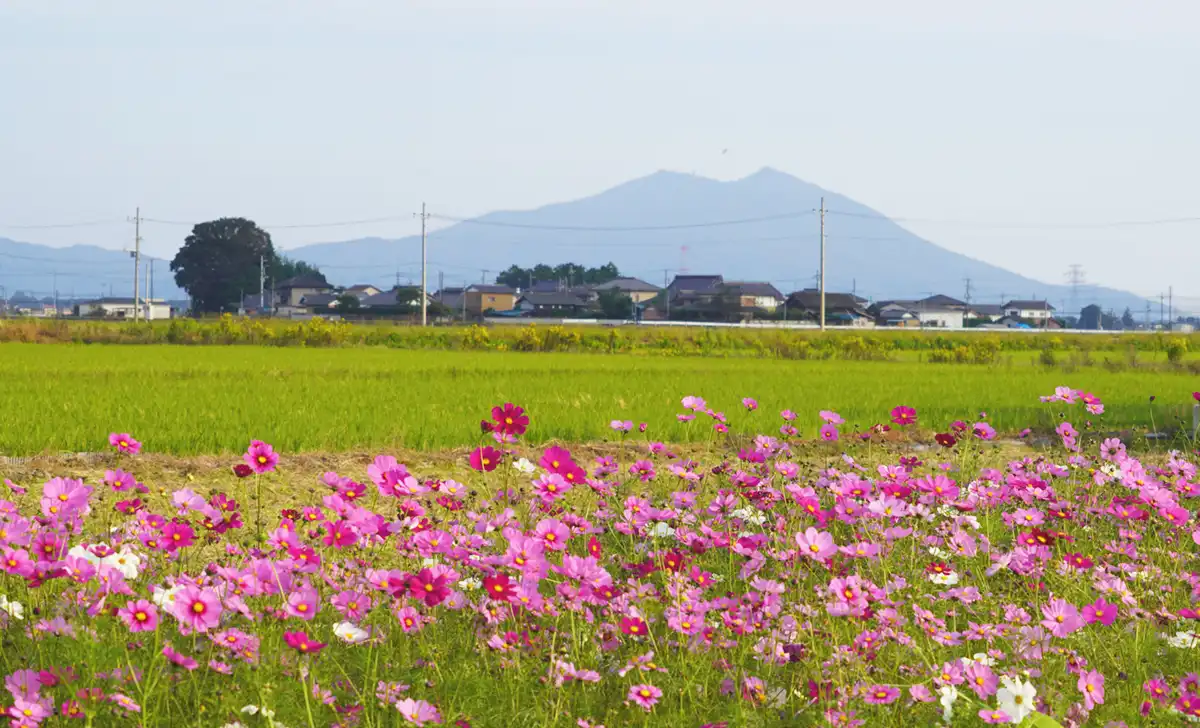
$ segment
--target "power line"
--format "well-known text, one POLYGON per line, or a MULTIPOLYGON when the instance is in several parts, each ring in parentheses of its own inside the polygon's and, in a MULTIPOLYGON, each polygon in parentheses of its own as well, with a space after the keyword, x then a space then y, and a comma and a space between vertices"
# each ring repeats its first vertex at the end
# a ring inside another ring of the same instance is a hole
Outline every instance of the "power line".
POLYGON ((89 227, 122 223, 125 220, 115 219, 106 219, 104 220, 98 220, 64 223, 36 224, 29 224, 25 225, 17 224, 0 224, 0 229, 29 230, 70 228, 89 227))
POLYGON ((1191 223, 1200 222, 1200 216, 1119 221, 1095 223, 1017 223, 926 218, 891 216, 874 213, 862 213, 846 211, 826 210, 827 214, 848 217, 898 222, 956 225, 975 227, 1005 229, 1089 229, 1131 227, 1191 223))

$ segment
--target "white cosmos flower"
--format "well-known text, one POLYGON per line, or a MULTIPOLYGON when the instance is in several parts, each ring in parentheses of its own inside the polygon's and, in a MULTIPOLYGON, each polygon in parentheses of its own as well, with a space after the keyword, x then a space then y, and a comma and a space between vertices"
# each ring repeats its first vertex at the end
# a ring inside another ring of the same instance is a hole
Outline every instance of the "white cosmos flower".
POLYGON ((939 690, 941 697, 939 701, 943 709, 943 718, 944 722, 948 723, 952 720, 954 703, 958 699, 959 694, 956 688, 948 685, 940 687, 939 690))
POLYGON ((100 565, 114 568, 122 573, 127 580, 136 579, 139 573, 141 558, 127 548, 105 557, 100 560, 100 565))
POLYGON ((670 538, 675 536, 675 529, 670 526, 666 523, 660 521, 652 528, 650 532, 653 537, 660 538, 670 538))
POLYGON ((81 545, 76 545, 67 552, 67 556, 85 560, 90 563, 97 569, 101 563, 101 559, 89 550, 81 545))
POLYGON ((929 547, 927 550, 931 555, 939 559, 948 559, 952 556, 950 553, 944 550, 937 547, 929 547))
POLYGON ((24 620, 24 608, 21 603, 14 601, 10 601, 6 595, 0 595, 0 610, 4 611, 13 619, 19 621, 24 620))
POLYGON ((463 590, 466 591, 478 589, 482 586, 482 582, 478 579, 471 577, 461 579, 458 583, 458 587, 463 590))
POLYGON ((368 632, 349 622, 341 622, 333 625, 333 629, 334 633, 337 637, 350 644, 357 644, 366 640, 370 636, 368 632))
POLYGON ((1185 631, 1178 631, 1174 636, 1167 638, 1168 644, 1175 648, 1186 649, 1200 647, 1200 639, 1195 632, 1185 631))
POLYGON ((533 474, 537 469, 535 465, 526 458, 520 458, 512 463, 513 468, 522 473, 527 474, 533 474))
POLYGON ((1006 676, 1001 678, 1002 687, 997 691, 998 708, 1009 716, 1012 724, 1019 724, 1030 714, 1034 711, 1034 703, 1037 692, 1032 683, 1023 681, 1018 678, 1011 678, 1006 676))
MULTIPOLYGON (((165 589, 156 585, 153 591, 152 600, 156 605, 169 611, 173 606, 176 594, 183 589, 179 586, 175 586, 165 589)), ((247 706, 251 708, 256 706, 247 706)))
POLYGON ((959 582, 959 576, 954 572, 949 572, 944 574, 940 574, 934 573, 929 575, 929 580, 933 583, 946 586, 953 586, 959 582))

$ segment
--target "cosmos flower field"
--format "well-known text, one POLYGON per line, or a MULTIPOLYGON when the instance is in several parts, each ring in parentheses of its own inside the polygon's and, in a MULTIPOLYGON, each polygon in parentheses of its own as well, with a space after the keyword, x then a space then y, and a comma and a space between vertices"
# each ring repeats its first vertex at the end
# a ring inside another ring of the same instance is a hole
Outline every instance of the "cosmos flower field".
POLYGON ((672 422, 699 431, 691 444, 673 445, 652 438, 657 423, 602 417, 609 443, 526 445, 539 412, 503 401, 460 424, 476 444, 420 468, 382 453, 354 472, 319 472, 258 439, 241 453, 167 479, 135 432, 108 435, 103 465, 94 474, 6 478, 0 508, 0 621, 3 707, 12 727, 81 726, 688 726, 1177 725, 1200 721, 1200 534, 1194 449, 1155 449, 1100 434, 1112 408, 1100 395, 1061 385, 1034 401, 1057 421, 1047 448, 1001 443, 987 415, 942 422, 901 401, 879 411, 876 423, 855 433, 836 410, 768 410, 750 396, 718 403, 691 394, 679 399, 672 422))

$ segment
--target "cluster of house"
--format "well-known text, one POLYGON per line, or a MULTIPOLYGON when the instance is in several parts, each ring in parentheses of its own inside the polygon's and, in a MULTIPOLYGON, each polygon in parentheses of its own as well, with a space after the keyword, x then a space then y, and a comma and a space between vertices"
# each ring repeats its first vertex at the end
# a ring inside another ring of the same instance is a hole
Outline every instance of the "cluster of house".
POLYGON ((0 298, 0 316, 22 316, 38 318, 72 317, 93 318, 133 318, 137 307, 138 316, 149 320, 168 319, 186 309, 186 302, 170 302, 162 299, 139 297, 139 306, 135 306, 133 297, 104 297, 82 300, 48 297, 40 298, 26 292, 18 292, 8 299, 0 298))
MULTIPOLYGON (((769 282, 728 281, 719 275, 678 275, 665 289, 637 278, 624 277, 597 284, 571 285, 553 281, 539 281, 524 289, 498 284, 477 284, 440 290, 428 295, 428 303, 437 305, 443 316, 466 319, 489 317, 605 317, 601 297, 614 291, 633 303, 633 317, 639 320, 669 320, 742 321, 757 318, 816 322, 820 319, 821 299, 819 290, 805 289, 785 295, 769 282)), ((1000 305, 973 304, 940 294, 917 300, 886 300, 873 302, 852 293, 825 292, 826 323, 854 327, 911 327, 962 328, 968 324, 990 328, 1041 327, 1058 328, 1053 306, 1042 300, 1013 300, 1000 305)), ((339 288, 314 275, 303 275, 278 282, 270 291, 244 296, 239 313, 297 318, 340 313, 352 304, 359 314, 384 316, 411 311, 421 294, 411 286, 397 286, 387 290, 368 284, 339 288)), ((107 297, 80 302, 46 300, 20 294, 8 300, 0 299, 0 314, 10 315, 133 318, 135 306, 133 298, 107 297)), ((168 319, 187 306, 156 299, 140 299, 139 318, 168 319)))
MULTIPOLYGON (((757 318, 818 321, 822 299, 817 289, 805 289, 785 295, 769 282, 727 281, 720 275, 678 275, 665 289, 640 279, 624 277, 598 284, 570 285, 555 281, 539 281, 524 289, 500 284, 476 284, 463 287, 449 287, 429 294, 428 302, 439 304, 447 315, 464 318, 529 316, 560 317, 601 316, 600 298, 607 292, 616 291, 632 300, 635 318, 642 320, 686 319, 736 321, 757 318)), ((917 300, 893 300, 871 301, 851 293, 825 292, 826 321, 830 324, 857 327, 913 327, 962 328, 968 324, 998 328, 1057 326, 1052 305, 1045 300, 1014 300, 1001 304, 973 304, 940 294, 917 300)), ((398 286, 388 291, 367 284, 335 289, 317 276, 302 276, 279 283, 268 297, 247 296, 242 308, 244 314, 260 313, 266 304, 275 315, 298 316, 335 311, 345 304, 347 295, 354 297, 363 313, 382 312, 418 302, 420 294, 410 286, 398 286)))

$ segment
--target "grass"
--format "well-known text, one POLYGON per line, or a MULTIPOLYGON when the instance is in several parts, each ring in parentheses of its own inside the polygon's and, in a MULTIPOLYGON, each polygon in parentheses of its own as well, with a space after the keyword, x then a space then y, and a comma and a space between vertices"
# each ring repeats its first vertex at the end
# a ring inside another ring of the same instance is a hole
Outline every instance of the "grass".
POLYGON ((189 347, 0 343, 0 409, 7 423, 0 431, 0 455, 99 451, 109 431, 131 431, 157 453, 181 454, 240 452, 251 438, 263 439, 288 452, 408 449, 433 450, 473 445, 479 437, 462 423, 475 421, 494 404, 511 401, 528 408, 534 420, 529 442, 563 441, 582 442, 614 438, 607 422, 616 418, 652 423, 647 438, 678 442, 710 438, 707 423, 674 423, 681 394, 697 394, 728 415, 734 432, 774 431, 782 408, 797 411, 803 436, 815 434, 817 409, 834 409, 859 428, 886 420, 889 409, 901 403, 916 407, 924 428, 943 428, 956 419, 975 421, 982 403, 996 429, 1012 434, 1027 426, 1051 427, 1056 413, 1037 399, 1062 384, 1097 393, 1107 404, 1104 426, 1111 429, 1169 425, 1189 416, 1194 376, 1162 368, 1083 368, 1070 372, 1012 363, 988 366, 890 361, 793 360, 653 357, 609 354, 422 351, 374 348, 189 347), (740 400, 755 396, 762 408, 751 416, 741 411, 740 400))

